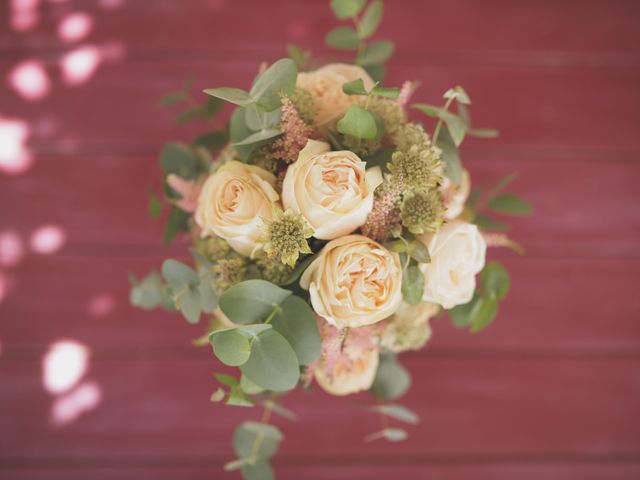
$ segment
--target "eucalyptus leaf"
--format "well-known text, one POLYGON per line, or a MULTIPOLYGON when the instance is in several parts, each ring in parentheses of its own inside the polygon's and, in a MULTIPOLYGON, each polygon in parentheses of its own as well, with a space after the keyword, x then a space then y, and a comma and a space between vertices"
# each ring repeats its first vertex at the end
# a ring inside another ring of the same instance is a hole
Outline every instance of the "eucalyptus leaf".
POLYGON ((486 230, 505 231, 509 229, 509 225, 503 222, 497 221, 486 215, 481 214, 477 214, 472 222, 482 229, 486 230))
POLYGON ((239 366, 245 364, 249 357, 251 352, 251 346, 249 337, 238 329, 233 328, 213 332, 210 337, 211 342, 215 356, 224 364, 230 366, 239 366))
POLYGON ((378 40, 367 44, 358 58, 358 64, 362 66, 366 66, 382 64, 388 60, 394 54, 395 47, 393 42, 384 40, 378 40))
POLYGON ((288 391, 295 387, 299 378, 299 365, 295 352, 282 335, 273 329, 271 329, 259 334, 253 341, 249 359, 241 368, 242 372, 254 383, 266 389, 276 391, 288 391))
POLYGON ((175 174, 182 178, 190 180, 197 177, 201 168, 201 163, 200 158, 195 151, 186 145, 176 142, 171 142, 164 145, 160 155, 160 161, 163 172, 167 175, 171 173, 175 174))
POLYGON ((365 437, 365 442, 369 442, 377 440, 384 439, 391 442, 396 442, 405 440, 408 436, 407 431, 397 428, 386 428, 386 429, 376 432, 365 437))
POLYGON ((228 398, 225 404, 228 405, 246 407, 253 407, 254 405, 252 401, 247 397, 242 389, 238 386, 235 386, 230 389, 228 398))
POLYGON ((499 136, 499 132, 497 129, 483 128, 471 128, 467 130, 467 135, 478 138, 496 138, 499 136))
POLYGON ((190 216, 190 214, 175 206, 172 206, 169 213, 163 236, 163 240, 165 244, 169 244, 175 237, 178 232, 183 231, 188 231, 189 227, 188 223, 190 216))
POLYGON ((361 78, 343 84, 342 89, 345 94, 350 95, 367 95, 368 93, 365 87, 364 82, 361 78))
POLYGON ((333 12, 338 19, 343 20, 358 15, 364 6, 367 0, 331 0, 331 8, 333 12))
POLYGON ((352 136, 356 138, 367 139, 375 139, 377 136, 378 130, 374 116, 368 111, 358 105, 351 105, 345 114, 344 117, 337 122, 337 130, 341 133, 352 136))
POLYGON ((394 99, 398 98, 400 91, 400 89, 396 87, 391 87, 389 88, 385 87, 375 86, 372 91, 373 95, 387 98, 394 99))
POLYGON ((472 104, 471 101, 465 90, 460 86, 456 86, 444 92, 443 98, 448 99, 454 99, 458 102, 464 105, 472 104))
POLYGON ((199 136, 192 142, 192 146, 197 147, 201 147, 205 148, 209 150, 217 150, 224 147, 228 140, 227 133, 220 131, 215 132, 210 132, 199 136))
POLYGON ((291 346, 296 354, 300 365, 308 365, 315 361, 320 355, 321 340, 314 313, 306 301, 296 295, 292 295, 285 299, 280 308, 271 322, 272 327, 283 336, 291 346))
POLYGON ((479 300, 479 295, 475 291, 472 300, 466 304, 456 306, 448 311, 449 317, 455 327, 459 328, 463 328, 467 327, 471 324, 472 318, 472 314, 474 307, 479 300))
MULTIPOLYGON (((242 141, 254 133, 252 130, 247 127, 245 119, 245 109, 241 108, 236 108, 232 114, 229 123, 229 135, 232 142, 237 143, 242 141)), ((256 145, 241 146, 235 145, 235 149, 241 159, 246 161, 249 157, 252 151, 255 149, 256 145)))
POLYGON ((401 288, 402 292, 403 300, 410 305, 417 305, 422 299, 424 288, 424 277, 419 268, 415 265, 411 265, 405 269, 404 269, 402 277, 402 284, 401 288))
POLYGON ((459 147, 462 142, 464 138, 466 133, 467 125, 463 118, 460 116, 448 111, 443 110, 439 113, 439 117, 445 123, 453 141, 456 147, 459 147))
POLYGON ((250 135, 241 141, 232 144, 236 147, 242 146, 257 145, 274 138, 279 136, 283 133, 277 129, 266 129, 254 133, 250 135))
POLYGON ((437 146, 442 150, 442 159, 445 164, 445 174, 455 185, 460 185, 462 178, 462 166, 457 146, 455 144, 451 136, 447 127, 441 129, 437 141, 437 146))
POLYGON ((253 85, 250 91, 251 100, 259 105, 264 110, 268 112, 275 110, 281 105, 281 101, 280 97, 281 93, 290 95, 294 92, 297 76, 297 67, 295 62, 289 58, 284 58, 275 62, 264 72, 260 75, 253 85))
POLYGON ((317 258, 317 254, 309 255, 299 261, 294 269, 284 282, 283 281, 282 285, 290 285, 297 281, 304 272, 309 265, 317 258))
POLYGON ((325 39, 326 44, 331 47, 342 50, 356 50, 360 43, 360 39, 355 29, 348 27, 337 27, 329 32, 326 36, 325 39))
POLYGON ((246 106, 251 104, 255 101, 249 93, 241 89, 228 87, 221 87, 217 88, 211 88, 203 90, 205 94, 221 99, 240 106, 246 106))
POLYGON ((255 460, 271 458, 276 452, 283 436, 279 429, 272 425, 250 421, 245 421, 235 430, 233 441, 234 450, 239 458, 251 458, 255 460), (261 440, 258 445, 258 449, 253 446, 257 444, 256 440, 259 436, 261 440))
POLYGON ((529 203, 523 199, 513 194, 502 194, 494 197, 489 200, 488 205, 490 209, 500 213, 515 215, 526 215, 531 213, 532 209, 529 203))
POLYGON ((409 243, 407 251, 411 257, 415 260, 420 263, 430 263, 431 262, 429 251, 426 245, 422 241, 418 240, 414 240, 409 243))
POLYGON ((383 4, 381 0, 374 0, 365 11, 359 23, 359 33, 361 38, 367 38, 373 35, 378 28, 382 18, 383 12, 383 4))
POLYGON ((419 424, 419 419, 418 415, 413 412, 405 407, 400 405, 392 404, 383 404, 378 406, 372 407, 372 410, 376 411, 395 419, 406 423, 413 424, 419 424))
POLYGON ((258 323, 262 321, 273 311, 274 307, 278 306, 292 293, 264 280, 255 279, 241 282, 231 287, 222 293, 219 301, 219 305, 222 310, 232 322, 242 324, 258 323))
POLYGON ((411 383, 411 379, 408 372, 396 359, 394 354, 390 353, 385 353, 380 355, 380 361, 371 390, 372 395, 383 400, 392 400, 402 396, 408 389, 411 383))
POLYGON ((274 472, 271 466, 267 461, 263 460, 259 460, 254 462, 245 464, 241 468, 242 475, 244 480, 274 480, 275 476, 274 472))
POLYGON ((197 289, 193 287, 189 287, 178 294, 175 298, 176 305, 187 321, 192 324, 197 324, 200 318, 201 308, 200 304, 201 302, 200 295, 197 289))
POLYGON ((203 107, 197 106, 195 107, 191 107, 183 111, 176 116, 175 120, 176 124, 184 124, 196 118, 202 118, 204 113, 203 107))
POLYGON ((438 117, 443 108, 436 106, 428 104, 419 103, 417 104, 412 104, 410 107, 420 111, 426 115, 430 117, 434 117, 434 118, 438 117))
POLYGON ((254 395, 264 392, 264 389, 250 380, 243 374, 240 380, 240 387, 245 394, 254 395))
POLYGON ((129 297, 131 305, 147 310, 166 305, 167 301, 173 304, 171 300, 167 298, 166 290, 161 278, 157 273, 153 272, 140 281, 132 279, 132 286, 129 297))
POLYGON ((161 98, 158 102, 159 106, 167 106, 173 104, 178 103, 186 99, 186 92, 182 91, 175 91, 177 92, 172 92, 168 94, 161 98))
POLYGON ((383 64, 379 63, 379 64, 366 65, 362 65, 365 70, 375 82, 384 82, 386 75, 386 69, 383 64))
POLYGON ((256 131, 266 129, 272 129, 278 126, 280 120, 282 111, 280 107, 275 110, 270 112, 265 112, 262 110, 253 106, 249 106, 244 109, 245 113, 245 121, 247 126, 251 129, 256 131))
POLYGON ((486 264, 481 273, 480 278, 483 288, 483 296, 488 296, 500 300, 506 297, 510 286, 510 280, 509 273, 502 264, 496 261, 493 261, 486 264))
POLYGON ((162 269, 162 275, 168 283, 171 288, 176 292, 188 286, 199 285, 199 280, 198 276, 192 268, 183 263, 173 259, 168 259, 163 262, 162 269))
POLYGON ((481 297, 474 306, 472 313, 471 327, 470 329, 472 333, 476 333, 487 327, 495 318, 497 316, 498 308, 497 300, 489 297, 481 297))
POLYGON ((216 373, 214 376, 218 382, 229 387, 237 386, 239 384, 238 380, 234 377, 230 375, 216 373))

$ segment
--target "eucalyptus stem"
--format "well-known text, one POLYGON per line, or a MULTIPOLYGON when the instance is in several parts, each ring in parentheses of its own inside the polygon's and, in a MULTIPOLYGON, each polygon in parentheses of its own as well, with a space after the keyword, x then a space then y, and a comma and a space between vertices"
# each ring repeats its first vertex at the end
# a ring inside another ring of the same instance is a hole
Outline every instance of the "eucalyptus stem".
POLYGON ((274 308, 264 322, 265 324, 269 324, 273 319, 277 313, 281 310, 279 305, 275 305, 274 308))
MULTIPOLYGON (((434 131, 433 136, 432 144, 435 146, 442 126, 443 122, 442 118, 439 118, 434 131)), ((454 99, 454 97, 450 97, 446 102, 443 108, 444 111, 448 111, 449 108, 454 99)))
MULTIPOLYGON (((264 438, 263 432, 258 432, 255 439, 251 449, 251 453, 250 457, 253 463, 257 460, 257 455, 258 453, 264 438)), ((270 402, 264 402, 264 410, 260 422, 261 424, 265 425, 269 424, 270 417, 272 411, 270 402)))

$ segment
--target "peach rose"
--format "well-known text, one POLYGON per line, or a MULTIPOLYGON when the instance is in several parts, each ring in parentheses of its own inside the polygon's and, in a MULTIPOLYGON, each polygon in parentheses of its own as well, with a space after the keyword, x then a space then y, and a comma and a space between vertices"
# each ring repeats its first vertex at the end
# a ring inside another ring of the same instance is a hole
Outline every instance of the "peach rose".
POLYGON ((424 235, 418 238, 428 247, 431 258, 431 263, 419 265, 424 275, 425 285, 423 300, 439 304, 446 309, 451 309, 457 305, 466 304, 472 299, 476 284, 476 276, 485 266, 486 242, 476 225, 456 220, 441 227, 435 235, 424 235))
POLYGON ((282 197, 284 207, 302 215, 314 229, 314 237, 326 240, 333 239, 351 233, 363 224, 372 208, 375 188, 382 182, 382 175, 378 166, 365 171, 366 163, 351 151, 330 151, 330 146, 323 142, 309 140, 304 148, 300 153, 296 162, 289 166, 284 179, 282 197))
POLYGON ((261 234, 262 218, 273 219, 279 197, 274 188, 276 179, 274 175, 261 168, 236 161, 230 161, 213 174, 209 176, 202 187, 195 216, 196 223, 202 228, 202 236, 216 235, 226 240, 233 249, 242 255, 250 256, 258 245, 257 241, 261 234))
POLYGON ((373 324, 395 313, 402 300, 401 288, 402 270, 398 255, 387 250, 375 241, 360 235, 350 235, 330 241, 320 252, 301 277, 300 284, 302 288, 309 290, 312 305, 316 313, 338 328, 357 327, 373 324))
POLYGON ((297 86, 308 91, 314 100, 314 104, 316 111, 315 123, 319 126, 333 126, 338 119, 343 115, 350 106, 357 103, 361 97, 346 95, 342 89, 343 84, 361 78, 367 90, 373 88, 374 82, 364 69, 358 66, 339 63, 325 65, 319 69, 312 72, 303 72, 298 74, 297 81, 297 86))

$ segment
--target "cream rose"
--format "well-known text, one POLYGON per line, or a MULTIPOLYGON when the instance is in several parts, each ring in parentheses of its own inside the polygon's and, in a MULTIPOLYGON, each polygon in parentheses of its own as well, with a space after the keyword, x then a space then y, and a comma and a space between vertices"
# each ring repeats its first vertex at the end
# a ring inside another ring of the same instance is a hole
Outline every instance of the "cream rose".
POLYGON ((381 334, 381 346, 385 349, 397 353, 409 350, 417 350, 423 347, 431 337, 432 331, 428 321, 439 312, 440 306, 436 304, 428 302, 421 302, 416 305, 412 305, 402 302, 396 313, 384 322, 384 327, 381 334))
POLYGON ((289 166, 283 182, 282 197, 284 207, 302 215, 314 229, 314 237, 326 240, 333 239, 351 233, 364 223, 373 206, 374 192, 383 179, 380 169, 375 167, 365 171, 366 163, 351 151, 330 151, 330 146, 323 142, 309 140, 304 148, 300 153, 296 162, 289 166))
POLYGON ((322 338, 322 346, 320 359, 312 368, 316 380, 323 390, 333 395, 346 395, 369 389, 373 383, 379 361, 379 351, 378 340, 379 330, 378 325, 346 330, 340 330, 328 323, 323 318, 318 318, 319 331, 322 338))
POLYGON ((333 126, 336 120, 344 114, 349 107, 359 101, 359 97, 346 95, 342 89, 343 84, 361 78, 367 90, 373 88, 374 82, 363 68, 352 65, 336 63, 327 65, 315 71, 298 73, 297 86, 308 91, 314 100, 314 104, 316 111, 315 123, 319 126, 333 126))
POLYGON ((445 177, 441 186, 440 189, 442 201, 445 208, 444 218, 448 220, 452 220, 458 217, 463 212, 466 201, 470 193, 471 187, 470 176, 468 170, 463 169, 460 185, 454 184, 449 178, 445 177))
POLYGON ((277 205, 278 195, 274 189, 276 179, 274 175, 261 168, 236 161, 230 161, 209 177, 205 182, 200 193, 195 218, 197 224, 201 227, 203 236, 216 235, 226 240, 233 249, 242 255, 250 256, 258 245, 257 241, 260 236, 263 219, 274 219, 274 209, 277 205))
POLYGON ((450 309, 457 305, 468 303, 472 298, 476 283, 475 275, 483 269, 485 263, 486 243, 476 225, 460 221, 454 221, 443 225, 436 234, 430 236, 424 235, 419 238, 427 245, 431 258, 431 262, 427 264, 419 264, 425 279, 425 285, 423 300, 439 304, 446 309, 450 309))
POLYGON ((349 235, 331 241, 324 247, 302 276, 300 283, 302 288, 309 290, 312 305, 316 313, 338 328, 358 327, 375 323, 393 314, 402 302, 401 285, 401 267, 398 255, 387 250, 375 241, 360 235, 349 235))

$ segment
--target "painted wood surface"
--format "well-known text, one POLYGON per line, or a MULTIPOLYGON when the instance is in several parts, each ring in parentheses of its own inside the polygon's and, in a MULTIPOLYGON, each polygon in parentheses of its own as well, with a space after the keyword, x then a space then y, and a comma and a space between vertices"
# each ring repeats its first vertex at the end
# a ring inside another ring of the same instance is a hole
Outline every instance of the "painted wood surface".
MULTIPOLYGON (((378 428, 378 419, 357 405, 367 398, 335 399, 319 392, 294 394, 286 405, 301 416, 300 423, 276 420, 287 436, 275 465, 280 479, 386 479, 392 476, 416 479, 634 479, 640 477, 640 247, 640 186, 640 4, 632 0, 455 0, 451 1, 387 0, 387 14, 379 36, 395 39, 398 52, 389 65, 389 84, 420 78, 423 84, 415 99, 433 102, 452 84, 463 84, 474 101, 474 124, 501 129, 499 140, 468 142, 462 155, 477 184, 488 184, 513 171, 520 175, 513 189, 533 202, 534 216, 514 220, 511 234, 528 249, 525 258, 505 251, 490 252, 509 266, 513 287, 496 323, 476 336, 454 329, 443 319, 434 322, 434 338, 426 350, 405 356, 415 382, 404 403, 423 417, 404 444, 362 443, 362 437, 378 428)), ((283 56, 285 42, 299 43, 325 59, 337 58, 322 45, 322 37, 334 24, 325 1, 189 0, 70 0, 58 2, 42 1, 37 8, 38 22, 30 31, 13 31, 11 1, 0 4, 0 120, 24 121, 28 135, 20 150, 28 159, 22 171, 0 177, 0 479, 137 478, 237 478, 219 469, 231 456, 229 433, 247 415, 260 414, 211 404, 212 372, 223 371, 207 349, 190 346, 201 330, 163 312, 140 312, 128 306, 128 272, 143 274, 169 256, 186 257, 181 244, 166 248, 160 242, 161 224, 146 217, 146 187, 158 184, 157 154, 165 140, 188 139, 207 125, 175 126, 170 111, 158 109, 157 98, 180 85, 189 72, 196 75, 195 87, 248 84, 261 62, 283 56), (70 392, 52 393, 43 380, 43 357, 60 340, 86 347, 88 366, 79 383, 96 404, 72 421, 56 425, 52 416, 70 392), (31 102, 11 86, 11 76, 22 61, 38 61, 49 79, 49 93, 31 102), (82 81, 69 81, 61 64, 66 54, 96 53, 99 66, 82 81), (64 42, 58 35, 59 23, 75 12, 88 14, 93 24, 86 38, 64 42)))

